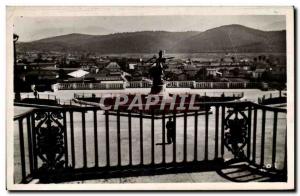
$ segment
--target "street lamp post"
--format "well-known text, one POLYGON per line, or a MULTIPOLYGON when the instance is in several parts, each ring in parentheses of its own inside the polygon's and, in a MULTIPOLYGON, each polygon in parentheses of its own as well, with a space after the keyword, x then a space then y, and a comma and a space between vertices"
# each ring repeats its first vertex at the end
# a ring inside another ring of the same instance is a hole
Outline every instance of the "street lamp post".
POLYGON ((14 58, 14 84, 15 100, 17 101, 21 100, 20 89, 16 83, 19 79, 19 76, 17 68, 17 62, 16 45, 17 40, 18 42, 19 36, 17 34, 13 34, 13 42, 14 58))

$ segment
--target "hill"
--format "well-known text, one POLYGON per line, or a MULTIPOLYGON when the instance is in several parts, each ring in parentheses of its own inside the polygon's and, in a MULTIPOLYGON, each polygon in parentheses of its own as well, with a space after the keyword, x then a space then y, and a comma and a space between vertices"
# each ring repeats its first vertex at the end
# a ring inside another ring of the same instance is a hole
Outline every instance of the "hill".
POLYGON ((149 31, 134 32, 126 33, 120 33, 105 35, 70 34, 43 39, 31 42, 18 43, 18 49, 24 51, 38 50, 41 51, 83 51, 96 52, 105 54, 110 53, 156 53, 158 50, 163 49, 168 51, 168 53, 177 52, 185 53, 208 52, 285 52, 286 46, 285 31, 263 31, 246 27, 241 25, 227 25, 208 30, 203 32, 190 31, 186 32, 149 31))
POLYGON ((286 41, 285 35, 285 31, 262 31, 250 28, 240 25, 228 25, 208 30, 204 32, 189 38, 188 39, 178 43, 177 52, 284 52, 286 47, 285 45, 286 41))

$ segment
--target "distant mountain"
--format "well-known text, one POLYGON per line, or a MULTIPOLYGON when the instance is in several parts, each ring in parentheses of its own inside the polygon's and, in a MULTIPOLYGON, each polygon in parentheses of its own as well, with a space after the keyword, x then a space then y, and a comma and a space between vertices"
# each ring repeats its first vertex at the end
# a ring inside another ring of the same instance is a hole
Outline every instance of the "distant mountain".
POLYGON ((263 31, 246 27, 241 25, 227 25, 208 30, 204 32, 189 38, 183 41, 178 43, 177 52, 284 52, 286 47, 285 43, 286 43, 285 31, 263 31))
POLYGON ((18 43, 18 50, 27 51, 37 50, 42 51, 82 51, 97 52, 105 54, 110 53, 156 53, 159 49, 167 50, 168 53, 177 52, 187 53, 206 52, 285 52, 286 46, 285 31, 262 31, 250 28, 240 25, 227 25, 208 30, 203 32, 190 31, 186 32, 147 31, 124 33, 120 33, 105 35, 97 35, 71 34, 47 38, 31 42, 18 43))
POLYGON ((278 22, 271 23, 265 26, 264 29, 268 31, 277 31, 286 29, 286 22, 284 21, 276 21, 278 22))

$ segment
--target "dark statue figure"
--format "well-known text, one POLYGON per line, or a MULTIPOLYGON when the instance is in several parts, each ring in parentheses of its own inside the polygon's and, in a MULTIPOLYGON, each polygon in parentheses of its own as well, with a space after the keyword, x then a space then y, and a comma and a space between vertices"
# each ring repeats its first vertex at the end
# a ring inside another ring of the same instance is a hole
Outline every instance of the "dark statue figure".
POLYGON ((163 52, 161 51, 159 51, 159 56, 156 60, 154 65, 150 70, 150 76, 153 82, 151 89, 150 95, 151 94, 157 94, 161 93, 164 87, 163 88, 164 82, 163 78, 164 76, 164 63, 166 62, 166 58, 163 57, 163 52))

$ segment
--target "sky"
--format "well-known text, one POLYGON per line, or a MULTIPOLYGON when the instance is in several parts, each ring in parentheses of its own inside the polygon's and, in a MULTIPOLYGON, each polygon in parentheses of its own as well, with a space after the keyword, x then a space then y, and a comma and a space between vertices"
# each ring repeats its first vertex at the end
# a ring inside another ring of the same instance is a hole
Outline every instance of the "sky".
POLYGON ((61 17, 17 17, 14 21, 14 32, 20 36, 19 41, 25 42, 37 40, 45 38, 73 33, 77 33, 97 35, 102 35, 123 32, 146 31, 203 31, 220 26, 232 24, 238 24, 253 28, 267 31, 274 30, 281 30, 285 29, 285 16, 275 15, 246 15, 240 16, 236 15, 216 16, 211 15, 209 16, 93 16, 61 17))

